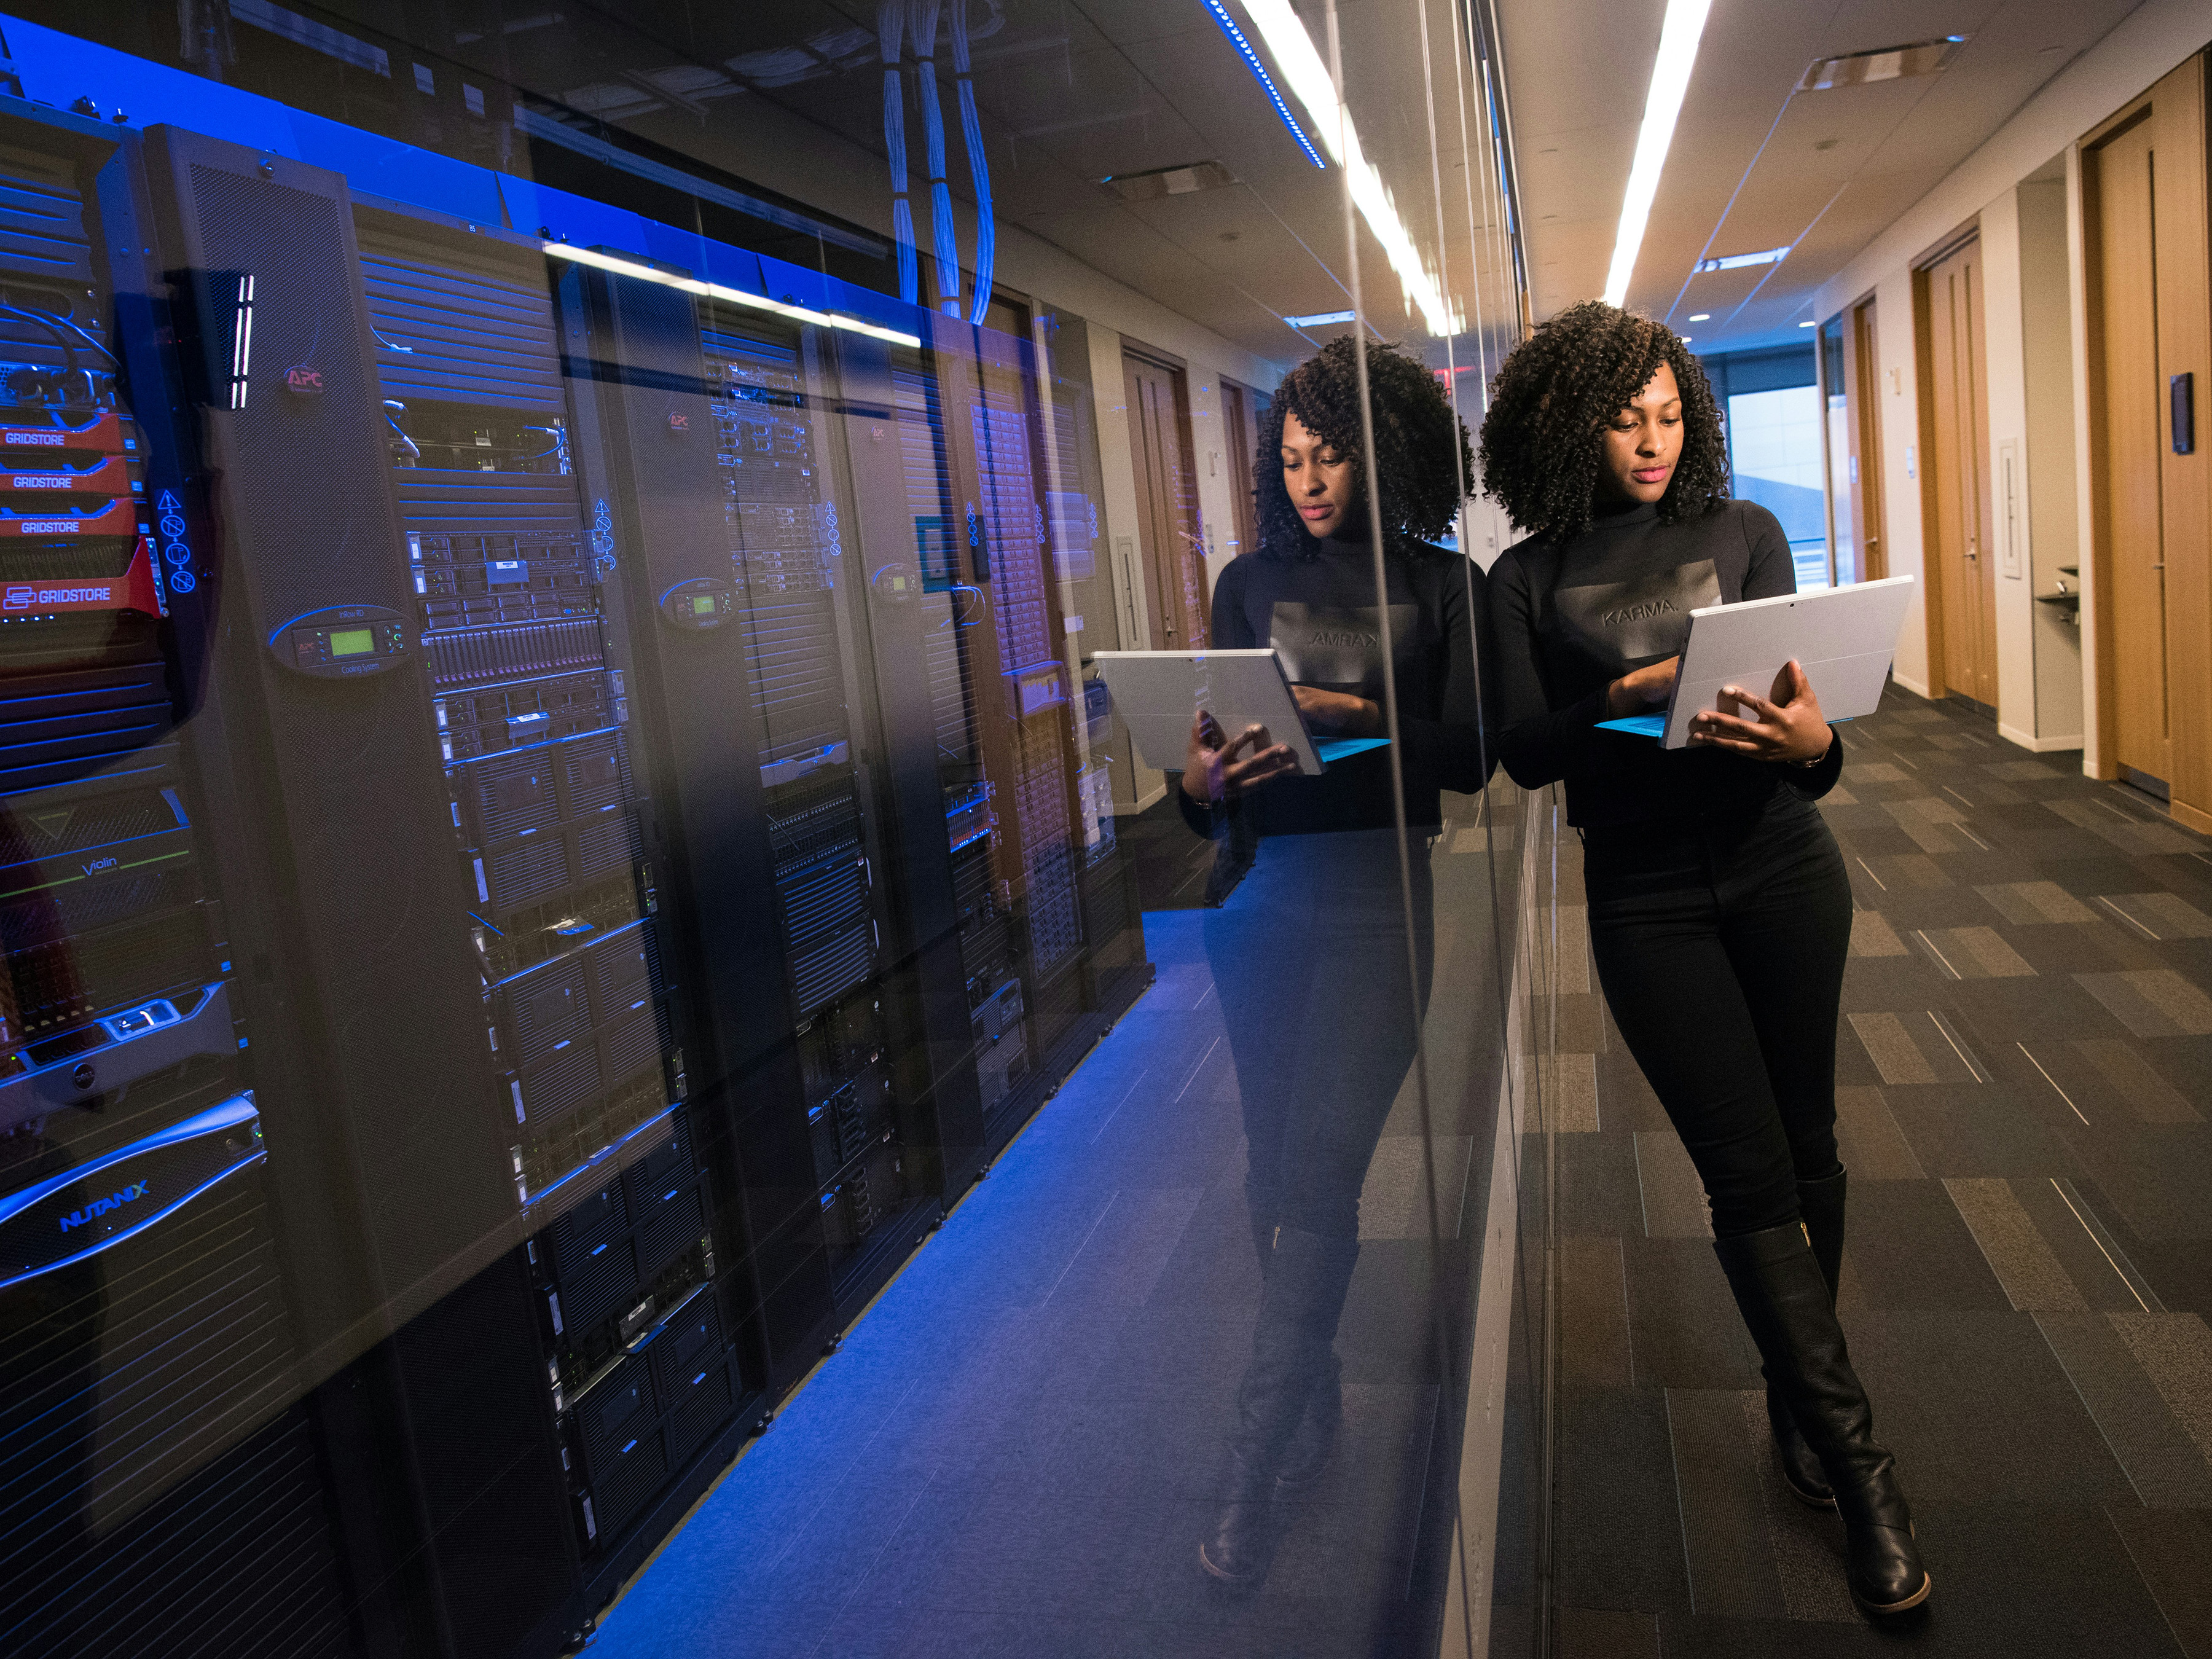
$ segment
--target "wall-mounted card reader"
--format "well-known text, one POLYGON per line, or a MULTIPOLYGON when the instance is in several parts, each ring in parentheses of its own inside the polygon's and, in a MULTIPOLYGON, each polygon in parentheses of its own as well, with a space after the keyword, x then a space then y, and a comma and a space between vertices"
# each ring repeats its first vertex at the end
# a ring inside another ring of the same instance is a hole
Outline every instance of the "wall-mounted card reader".
POLYGON ((404 618, 395 610, 374 605, 330 608, 304 614, 276 630, 269 642, 272 653, 288 669, 319 678, 345 678, 382 673, 401 664, 408 652, 404 618))

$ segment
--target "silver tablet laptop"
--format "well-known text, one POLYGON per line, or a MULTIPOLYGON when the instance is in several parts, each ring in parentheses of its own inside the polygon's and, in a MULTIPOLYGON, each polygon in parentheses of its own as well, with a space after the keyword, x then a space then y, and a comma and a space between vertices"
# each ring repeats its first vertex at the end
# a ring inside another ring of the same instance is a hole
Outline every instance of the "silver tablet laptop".
POLYGON ((1777 674, 1792 659, 1799 662, 1828 720, 1857 718, 1876 712, 1914 585, 1910 575, 1692 611, 1689 638, 1664 721, 1662 747, 1679 750, 1686 744, 1690 723, 1700 711, 1717 708, 1722 688, 1732 684, 1767 697, 1777 674))
POLYGON ((1317 739, 1306 727, 1275 652, 1268 647, 1184 652, 1159 651, 1097 652, 1093 658, 1146 764, 1159 769, 1180 771, 1183 768, 1194 712, 1201 708, 1212 712, 1227 739, 1255 724, 1266 726, 1273 740, 1290 746, 1303 775, 1318 775, 1330 760, 1381 745, 1384 739, 1317 739))

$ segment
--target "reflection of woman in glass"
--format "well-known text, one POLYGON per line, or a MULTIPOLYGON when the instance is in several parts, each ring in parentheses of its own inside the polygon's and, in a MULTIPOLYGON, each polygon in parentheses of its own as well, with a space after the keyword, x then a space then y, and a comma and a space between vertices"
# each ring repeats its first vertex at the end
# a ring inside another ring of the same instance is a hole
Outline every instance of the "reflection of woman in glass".
POLYGON ((1558 315, 1508 357, 1483 429, 1484 482, 1528 535, 1492 569, 1499 758, 1524 787, 1565 779, 1569 819, 1582 830, 1592 951, 1613 1018, 1681 1137, 1704 1182, 1720 1261, 1764 1363, 1774 1441, 1784 1480, 1807 1504, 1839 1509, 1847 1530, 1849 1587, 1863 1608, 1883 1614, 1919 1605, 1929 1590, 1890 1455, 1873 1439, 1871 1411, 1833 1311, 1843 1241, 1844 1177, 1834 1134, 1835 1036, 1853 903, 1840 851, 1813 802, 1837 781, 1843 749, 1796 663, 1769 687, 1729 689, 1727 710, 1700 712, 1687 750, 1665 751, 1651 738, 1598 728, 1669 697, 1692 608, 1793 592, 1792 556, 1778 520, 1761 507, 1723 499, 1728 471, 1714 397, 1698 364, 1665 326, 1594 301, 1558 315))
POLYGON ((1390 746, 1377 746, 1302 778, 1289 751, 1259 728, 1228 736, 1205 714, 1195 721, 1178 802, 1200 832, 1257 831, 1256 862, 1227 907, 1208 915, 1206 945, 1236 1065, 1248 1146, 1246 1189, 1265 1289, 1239 1395, 1225 1504, 1201 1548, 1201 1564, 1218 1578, 1248 1581, 1263 1572, 1273 1541, 1269 1505, 1275 1494, 1320 1479, 1344 1415, 1334 1336, 1358 1249, 1358 1197, 1388 1114, 1412 1061, 1433 956, 1427 844, 1441 821, 1439 789, 1479 790, 1486 775, 1474 671, 1482 573, 1462 557, 1427 544, 1453 524, 1466 471, 1465 434, 1433 376, 1413 359, 1380 345, 1367 351, 1388 593, 1377 594, 1353 341, 1345 338, 1291 372, 1278 392, 1255 459, 1260 549, 1226 567, 1212 596, 1213 645, 1223 649, 1273 646, 1316 736, 1394 738, 1401 769, 1413 936, 1409 951, 1390 746), (1385 630, 1399 723, 1388 732, 1384 704, 1385 630))

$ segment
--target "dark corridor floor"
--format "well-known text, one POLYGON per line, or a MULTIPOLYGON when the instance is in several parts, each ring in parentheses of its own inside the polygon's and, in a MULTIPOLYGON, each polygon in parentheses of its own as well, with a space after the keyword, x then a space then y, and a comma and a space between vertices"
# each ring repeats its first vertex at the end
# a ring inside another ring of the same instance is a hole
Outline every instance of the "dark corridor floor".
MULTIPOLYGON (((2212 842, 2176 829, 2140 797, 2079 776, 2079 755, 2029 756, 1970 714, 1896 693, 1878 716, 1851 725, 1843 785, 1823 805, 1848 857, 1858 908, 1839 1036, 1839 1139, 1852 1182, 1841 1311, 1884 1440, 1896 1451, 1936 1589, 1927 1615, 1878 1632, 1856 1617, 1841 1584, 1838 1526, 1795 1504, 1772 1473, 1755 1363, 1710 1249, 1702 1197, 1687 1160, 1588 981, 1564 973, 1560 1074, 1563 1345, 1557 1557, 1563 1653, 1571 1658, 1750 1655, 2212 1656, 2212 842)), ((1567 912, 1560 937, 1585 938, 1580 912, 1567 912)), ((1562 868, 1562 894, 1579 895, 1578 872, 1562 868)))

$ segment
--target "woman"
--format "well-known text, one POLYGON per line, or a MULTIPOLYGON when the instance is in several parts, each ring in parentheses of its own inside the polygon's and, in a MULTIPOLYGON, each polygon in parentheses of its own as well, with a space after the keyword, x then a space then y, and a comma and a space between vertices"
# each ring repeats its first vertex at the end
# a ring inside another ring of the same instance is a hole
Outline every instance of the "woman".
POLYGON ((1696 1164, 1710 1204, 1717 1252, 1763 1361, 1777 1456, 1790 1489, 1808 1504, 1839 1509, 1847 1530, 1850 1589, 1862 1608, 1882 1615, 1920 1605, 1930 1590, 1890 1455, 1872 1439, 1871 1413, 1832 1310, 1844 1234, 1844 1177, 1834 1137, 1834 1042, 1853 905, 1840 851, 1813 802, 1836 783, 1843 748, 1798 665, 1788 665, 1766 697, 1737 687, 1694 719, 1686 750, 1599 726, 1666 702, 1693 608, 1793 592, 1791 554, 1778 522, 1758 505, 1726 500, 1723 441, 1710 385, 1680 340, 1662 325, 1597 301, 1564 311, 1511 354, 1499 373, 1481 438, 1485 483, 1527 534, 1492 568, 1498 750, 1509 775, 1527 788, 1565 780, 1569 820, 1582 830, 1591 945, 1608 1007, 1696 1164))
POLYGON ((1367 349, 1380 507, 1367 501, 1355 342, 1335 342, 1286 376, 1263 423, 1255 468, 1259 550, 1225 568, 1212 598, 1213 645, 1224 648, 1274 647, 1307 723, 1319 736, 1393 738, 1403 781, 1401 842, 1389 746, 1374 747, 1303 778, 1289 750, 1256 726, 1226 741, 1208 714, 1195 719, 1177 799, 1193 828, 1209 836, 1256 831, 1254 866, 1230 905, 1208 915, 1206 946, 1237 1073, 1248 1147, 1246 1191, 1265 1289, 1238 1399, 1225 1505, 1200 1556, 1216 1577, 1246 1582, 1263 1573, 1272 1545, 1271 1498, 1318 1480, 1343 1419, 1334 1335, 1358 1249, 1358 1196, 1388 1113, 1413 1060, 1432 959, 1428 842, 1441 823, 1439 790, 1476 791, 1486 777, 1474 654, 1483 575, 1468 560, 1426 544, 1453 524, 1469 466, 1465 434, 1432 374, 1387 345, 1367 349), (1383 528, 1386 594, 1378 596, 1372 525, 1383 528), (1386 724, 1385 660, 1395 690, 1395 731, 1386 724), (1411 949, 1401 855, 1411 872, 1411 949))

